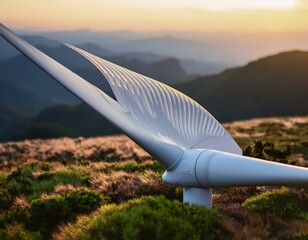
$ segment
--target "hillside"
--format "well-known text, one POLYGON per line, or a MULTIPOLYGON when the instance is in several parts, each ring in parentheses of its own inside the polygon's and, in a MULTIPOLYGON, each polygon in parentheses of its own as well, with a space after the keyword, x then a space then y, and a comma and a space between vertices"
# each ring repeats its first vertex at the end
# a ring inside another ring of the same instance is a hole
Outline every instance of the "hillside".
POLYGON ((19 124, 25 121, 26 118, 25 113, 21 113, 17 111, 12 110, 5 107, 0 104, 0 132, 2 132, 14 125, 17 124, 19 124))
MULTIPOLYGON (((118 239, 130 229, 137 232, 137 239, 143 239, 151 233, 154 239, 168 239, 180 231, 179 239, 183 239, 187 228, 197 236, 215 236, 214 239, 306 239, 308 224, 308 192, 301 188, 260 187, 213 188, 213 203, 214 209, 210 210, 204 208, 182 204, 182 189, 165 183, 160 179, 165 169, 126 136, 118 135, 116 136, 89 138, 65 138, 45 140, 28 140, 20 142, 9 142, 0 144, 0 239, 21 236, 17 239, 52 239, 100 239, 118 239), (167 227, 168 231, 160 231, 167 227)), ((275 145, 276 152, 291 146, 292 153, 288 160, 289 164, 308 166, 308 117, 288 117, 286 118, 275 118, 255 119, 228 123, 224 125, 243 149, 253 144, 253 140, 269 141, 275 145)))
MULTIPOLYGON (((114 148, 115 153, 122 158, 127 158, 132 154, 136 154, 141 158, 149 156, 137 145, 127 137, 122 135, 112 136, 89 138, 62 138, 46 140, 41 139, 33 140, 28 140, 17 142, 0 143, 0 156, 6 156, 11 155, 18 159, 25 159, 24 152, 29 157, 43 161, 47 161, 50 156, 68 154, 74 159, 79 158, 86 159, 98 149, 100 149, 104 152, 114 148), (84 151, 84 147, 89 150, 84 151), (22 150, 19 153, 18 149, 22 150)), ((308 116, 303 117, 263 118, 232 122, 223 125, 236 140, 241 147, 243 148, 252 143, 252 139, 264 141, 269 141, 278 143, 280 147, 285 147, 290 144, 293 148, 294 158, 298 161, 299 165, 303 165, 302 160, 308 161, 308 116)), ((63 106, 58 108, 50 108, 50 113, 55 111, 54 117, 60 119, 55 123, 60 124, 61 122, 66 126, 72 125, 77 127, 79 120, 69 119, 64 115, 76 110, 63 106), (62 117, 59 111, 62 111, 62 117)), ((94 120, 90 120, 94 125, 93 129, 100 128, 94 120)), ((44 119, 46 113, 42 113, 38 118, 44 119)), ((84 115, 84 119, 88 117, 89 113, 84 115)), ((85 107, 81 105, 79 108, 85 107)))
MULTIPOLYGON (((307 96, 308 82, 308 69, 306 65, 308 61, 308 52, 292 51, 266 57, 250 63, 245 66, 227 70, 217 75, 205 76, 177 85, 176 88, 190 96, 202 105, 220 121, 224 122, 228 121, 261 117, 303 115, 308 114, 307 96)), ((30 119, 1 132, 0 141, 5 141, 15 139, 56 137, 67 136, 94 136, 114 134, 119 133, 114 127, 86 105, 82 104, 75 106, 55 106, 46 108, 30 119), (63 112, 63 108, 69 109, 63 112)), ((19 77, 15 79, 16 84, 21 86, 29 92, 31 88, 37 92, 44 93, 45 99, 54 96, 48 100, 54 103, 74 99, 71 94, 51 79, 44 79, 44 74, 37 68, 30 73, 35 66, 28 62, 25 77, 30 79, 23 80, 19 77), (62 98, 55 98, 63 93, 62 98), (31 77, 27 77, 29 73, 31 77)), ((122 65, 129 64, 129 68, 149 73, 154 77, 161 78, 167 68, 175 76, 184 76, 184 72, 179 67, 177 60, 173 59, 168 59, 157 62, 145 63, 135 59, 126 60, 121 57, 114 59, 122 65)), ((80 75, 88 79, 94 84, 110 93, 111 91, 107 83, 99 73, 87 62, 83 68, 76 68, 75 71, 80 75)), ((20 93, 13 101, 19 103, 31 105, 32 108, 46 106, 46 101, 37 100, 30 102, 25 99, 32 99, 28 96, 22 97, 20 93), (22 102, 19 97, 24 99, 22 102)), ((73 67, 80 67, 78 61, 69 63, 63 54, 58 55, 53 51, 54 57, 57 55, 59 61, 65 62, 73 67)), ((2 94, 3 97, 7 95, 14 96, 14 92, 10 91, 2 94)), ((19 57, 20 65, 25 60, 19 57)), ((5 72, 7 68, 1 68, 0 72, 5 72)), ((69 56, 75 57, 75 53, 71 52, 69 56)), ((2 92, 6 88, 1 88, 2 92)))
POLYGON ((0 132, 0 141, 4 141, 28 139, 44 138, 71 137, 77 137, 82 136, 87 137, 105 135, 111 135, 119 133, 119 130, 102 117, 101 115, 84 103, 82 103, 75 106, 63 105, 57 105, 49 107, 41 111, 35 116, 31 118, 26 118, 14 125, 11 125, 0 132))
POLYGON ((38 93, 34 93, 28 90, 21 87, 19 87, 15 85, 10 82, 2 81, 0 79, 0 90, 1 88, 0 101, 1 105, 5 106, 10 109, 14 110, 15 109, 21 109, 25 111, 26 112, 35 112, 51 104, 52 104, 48 99, 38 93))
POLYGON ((251 62, 245 66, 227 70, 219 74, 215 75, 201 77, 184 83, 177 86, 177 89, 185 93, 190 96, 202 105, 209 111, 219 120, 224 122, 229 121, 257 117, 303 115, 308 114, 308 97, 307 93, 308 85, 308 70, 307 66, 308 60, 308 52, 298 51, 290 51, 267 57, 251 62))

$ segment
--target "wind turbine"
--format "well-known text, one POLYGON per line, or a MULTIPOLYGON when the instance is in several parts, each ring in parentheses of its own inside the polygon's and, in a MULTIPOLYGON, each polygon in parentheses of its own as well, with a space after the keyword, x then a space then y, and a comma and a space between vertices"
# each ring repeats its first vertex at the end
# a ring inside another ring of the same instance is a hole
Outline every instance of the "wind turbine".
POLYGON ((254 158, 242 156, 242 152, 239 146, 217 120, 207 111, 193 100, 176 90, 162 83, 119 66, 71 45, 65 44, 86 58, 104 75, 111 87, 117 100, 113 99, 96 87, 15 35, 15 34, 1 24, 0 29, 0 35, 38 66, 78 97, 97 111, 163 164, 166 170, 162 177, 165 182, 178 185, 183 187, 183 201, 208 207, 212 207, 212 188, 217 187, 260 185, 308 185, 308 168, 298 167, 270 162, 254 158))

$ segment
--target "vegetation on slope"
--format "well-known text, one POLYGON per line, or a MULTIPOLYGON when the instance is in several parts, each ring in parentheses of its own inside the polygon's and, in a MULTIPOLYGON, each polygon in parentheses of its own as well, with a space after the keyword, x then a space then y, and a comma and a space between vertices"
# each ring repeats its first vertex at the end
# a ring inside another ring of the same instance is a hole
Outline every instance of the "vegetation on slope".
POLYGON ((103 206, 100 210, 90 216, 86 216, 79 218, 76 224, 68 225, 61 229, 60 233, 55 235, 55 239, 134 239, 154 239, 206 239, 214 239, 223 238, 229 236, 223 227, 221 217, 216 209, 208 209, 198 206, 191 206, 175 201, 170 201, 163 197, 143 197, 139 199, 130 201, 120 206, 112 205, 103 206))
MULTIPOLYGON (((0 144, 0 209, 0 239, 105 239, 119 239, 123 238, 142 239, 144 235, 154 239, 182 239, 254 239, 304 239, 308 227, 307 214, 308 199, 305 189, 281 189, 277 187, 247 187, 214 189, 213 203, 215 208, 212 210, 183 204, 181 188, 163 183, 161 179, 164 168, 133 143, 123 136, 86 139, 81 138, 75 139, 41 140, 5 143, 0 144)), ((261 156, 270 160, 283 161, 293 159, 292 164, 305 166, 307 157, 305 153, 307 137, 305 133, 307 118, 292 118, 288 119, 266 119, 232 123, 225 125, 250 156, 261 156), (293 153, 288 157, 290 145, 293 153), (254 143, 253 138, 259 139, 254 143)))
POLYGON ((266 213, 272 213, 278 216, 282 217, 286 219, 302 219, 308 222, 308 203, 304 199, 305 197, 303 195, 301 196, 295 192, 289 189, 285 188, 286 189, 276 189, 271 191, 265 192, 259 195, 250 198, 246 200, 243 204, 243 206, 253 210, 260 211, 266 213))

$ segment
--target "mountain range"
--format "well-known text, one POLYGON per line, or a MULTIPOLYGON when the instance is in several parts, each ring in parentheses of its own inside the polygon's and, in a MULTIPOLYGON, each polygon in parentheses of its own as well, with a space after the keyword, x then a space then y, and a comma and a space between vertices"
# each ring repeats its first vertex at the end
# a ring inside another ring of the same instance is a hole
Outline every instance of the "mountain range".
MULTIPOLYGON (((52 79, 35 65, 26 58, 18 53, 13 47, 6 43, 0 42, 0 48, 6 49, 5 54, 0 53, 0 60, 0 83, 5 82, 6 88, 0 88, 0 95, 5 94, 17 98, 24 99, 23 105, 19 106, 17 101, 10 107, 15 108, 20 110, 24 109, 36 111, 55 104, 75 104, 80 101, 52 79), (38 106, 31 109, 33 105, 37 105, 35 102, 24 100, 29 98, 34 99, 38 94, 46 99, 40 102, 38 106), (17 87, 19 94, 14 94, 17 87), (35 96, 30 97, 30 93, 35 96), (29 106, 24 106, 27 102, 29 106)), ((159 80, 170 85, 174 85, 189 79, 193 76, 186 73, 177 59, 171 58, 160 58, 147 54, 130 54, 129 56, 119 55, 114 55, 110 52, 94 44, 83 44, 80 47, 86 50, 120 65, 135 71, 159 80), (143 61, 142 58, 148 59, 143 61), (152 61, 149 60, 152 56, 152 61)), ((54 59, 81 76, 104 91, 111 94, 111 90, 106 80, 92 64, 82 56, 56 41, 49 40, 41 37, 31 36, 24 36, 26 40, 54 59)))
MULTIPOLYGON (((244 66, 228 69, 218 74, 199 77, 175 85, 176 88, 190 96, 203 106, 216 117, 219 121, 223 122, 260 117, 275 116, 308 115, 308 96, 307 92, 308 86, 308 52, 302 51, 290 51, 266 57, 251 62, 244 66)), ((84 104, 79 104, 75 106, 61 105, 49 107, 41 111, 37 114, 22 121, 20 121, 6 128, 0 135, 0 141, 6 141, 12 139, 37 138, 68 136, 74 137, 79 136, 94 136, 119 133, 117 129, 112 126, 93 110, 84 104)), ((159 65, 154 67, 159 69, 159 65)), ((38 101, 44 101, 44 98, 38 101)), ((160 63, 165 66, 164 62, 160 63)))
POLYGON ((202 64, 204 71, 198 72, 191 72, 186 69, 187 73, 195 73, 212 74, 217 73, 223 70, 227 67, 243 65, 254 59, 293 49, 308 50, 308 31, 296 32, 289 32, 285 31, 279 32, 205 32, 182 31, 184 32, 174 31, 144 32, 120 31, 111 32, 82 29, 83 30, 52 32, 38 32, 24 31, 21 35, 36 35, 62 42, 66 42, 75 45, 81 45, 85 43, 93 43, 116 54, 126 54, 131 52, 146 53, 154 54, 166 57, 173 57, 178 59, 182 62, 188 60, 198 61, 198 64, 202 64), (213 71, 212 67, 217 69, 213 71))
MULTIPOLYGON (((77 98, 55 81, 0 37, 0 133, 17 123, 22 122, 38 114, 38 112, 46 108, 59 104, 75 105, 81 102, 77 98)), ((154 54, 138 53, 131 53, 118 55, 106 50, 95 44, 86 43, 79 46, 79 47, 127 68, 146 75, 164 82, 170 85, 174 85, 194 77, 186 73, 181 64, 177 59, 171 58, 165 58, 154 54)), ((60 42, 37 36, 24 36, 23 38, 57 61, 61 63, 108 94, 114 96, 107 82, 103 76, 90 62, 80 55, 60 43, 60 42)))

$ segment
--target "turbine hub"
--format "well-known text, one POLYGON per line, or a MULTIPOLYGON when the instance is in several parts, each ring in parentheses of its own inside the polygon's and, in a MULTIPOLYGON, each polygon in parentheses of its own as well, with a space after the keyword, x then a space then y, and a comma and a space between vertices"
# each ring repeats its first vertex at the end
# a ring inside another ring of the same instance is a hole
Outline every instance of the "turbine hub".
POLYGON ((196 175, 196 166, 198 158, 205 149, 191 149, 189 150, 185 150, 182 156, 176 165, 164 172, 162 178, 164 182, 184 187, 202 187, 202 186, 199 182, 196 175))

